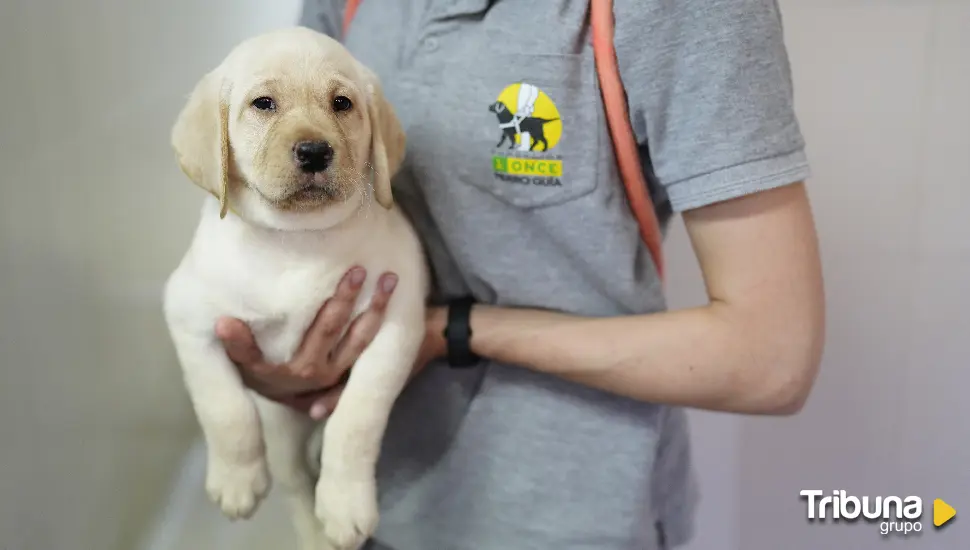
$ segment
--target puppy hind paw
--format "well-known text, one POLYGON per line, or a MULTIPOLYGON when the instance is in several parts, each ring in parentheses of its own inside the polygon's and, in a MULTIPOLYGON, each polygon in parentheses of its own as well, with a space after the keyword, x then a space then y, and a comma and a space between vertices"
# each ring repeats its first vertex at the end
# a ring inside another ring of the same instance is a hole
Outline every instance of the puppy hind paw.
POLYGON ((206 490, 210 499, 219 506, 225 516, 231 520, 248 519, 253 515, 262 499, 267 495, 270 487, 270 478, 266 462, 262 459, 246 463, 238 464, 210 458, 206 482, 206 490))

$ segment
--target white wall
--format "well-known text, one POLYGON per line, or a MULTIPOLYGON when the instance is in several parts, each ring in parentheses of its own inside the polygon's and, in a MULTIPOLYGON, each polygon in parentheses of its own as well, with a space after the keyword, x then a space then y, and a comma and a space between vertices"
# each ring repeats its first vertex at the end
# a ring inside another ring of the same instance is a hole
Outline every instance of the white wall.
MULTIPOLYGON (((172 119, 195 79, 243 36, 294 20, 299 1, 50 1, 7 0, 0 9, 0 351, 0 546, 12 550, 131 550, 159 509, 194 432, 158 311, 161 281, 186 244, 199 195, 177 170, 167 143, 172 119)), ((855 494, 939 497, 970 510, 970 447, 961 424, 970 413, 969 386, 970 298, 970 114, 970 34, 970 0, 782 0, 799 110, 816 174, 810 186, 821 234, 830 307, 828 346, 816 393, 801 416, 785 419, 757 419, 693 413, 696 454, 705 495, 693 550, 876 549, 885 545, 874 525, 808 525, 799 489, 845 489, 855 494)), ((702 299, 702 285, 681 226, 677 225, 669 242, 673 305, 693 305, 702 299)), ((907 548, 954 548, 968 527, 958 521, 943 532, 925 532, 907 548)), ((199 531, 219 518, 200 501, 178 505, 207 542, 232 540, 199 531)), ((265 515, 259 525, 279 524, 278 516, 265 515)))
MULTIPOLYGON (((802 416, 785 420, 744 421, 741 436, 741 549, 883 549, 885 543, 872 525, 809 526, 796 495, 800 489, 845 489, 858 495, 919 495, 928 504, 937 496, 970 514, 970 453, 966 419, 970 417, 970 348, 970 33, 970 3, 965 0, 907 1, 867 0, 793 0, 785 3, 800 113, 816 169, 812 192, 820 227, 830 307, 827 350, 816 393, 802 416)), ((926 511, 928 530, 904 546, 914 549, 966 548, 970 525, 957 521, 941 532, 933 532, 930 509, 926 511)))
MULTIPOLYGON (((970 413, 970 253, 970 25, 970 2, 963 0, 781 0, 796 83, 796 102, 815 172, 810 188, 820 232, 829 305, 827 349, 815 392, 802 415, 786 419, 732 418, 697 413, 695 419, 698 459, 708 499, 702 508, 700 535, 690 549, 797 550, 884 548, 887 544, 916 549, 964 549, 969 527, 958 520, 961 509, 970 514, 970 444, 965 423, 970 413), (875 524, 810 525, 798 494, 801 489, 844 490, 858 496, 920 495, 926 506, 921 535, 883 540, 875 524), (958 509, 957 520, 940 532, 933 530, 931 501, 939 496, 958 509)), ((682 231, 667 245, 681 270, 696 274, 682 231)), ((701 299, 694 279, 687 286, 671 289, 681 304, 701 299)))
POLYGON ((172 121, 198 77, 217 62, 236 41, 265 27, 295 21, 297 1, 219 0, 196 1, 56 0, 5 0, 0 3, 0 547, 4 550, 130 550, 164 495, 195 430, 160 315, 161 281, 181 255, 196 217, 199 196, 176 167, 168 139, 172 121))

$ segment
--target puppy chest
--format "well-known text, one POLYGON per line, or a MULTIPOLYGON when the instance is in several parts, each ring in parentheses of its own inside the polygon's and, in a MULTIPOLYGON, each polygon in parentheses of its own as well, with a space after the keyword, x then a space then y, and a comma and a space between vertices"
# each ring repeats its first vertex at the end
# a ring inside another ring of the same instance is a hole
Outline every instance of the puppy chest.
MULTIPOLYGON (((334 298, 343 270, 336 274, 324 273, 313 269, 301 270, 293 269, 282 273, 271 283, 265 280, 248 288, 260 288, 262 292, 247 295, 244 321, 248 323, 264 356, 272 362, 288 362, 301 344, 309 327, 326 301, 334 298)), ((366 308, 370 301, 375 284, 372 280, 364 285, 353 306, 353 315, 358 314, 366 308)))
POLYGON ((224 314, 238 318, 248 324, 262 351, 270 359, 277 361, 286 361, 299 344, 303 335, 323 301, 332 294, 335 282, 321 275, 317 270, 296 268, 273 270, 256 268, 247 270, 240 270, 226 277, 221 285, 216 285, 221 291, 224 314))

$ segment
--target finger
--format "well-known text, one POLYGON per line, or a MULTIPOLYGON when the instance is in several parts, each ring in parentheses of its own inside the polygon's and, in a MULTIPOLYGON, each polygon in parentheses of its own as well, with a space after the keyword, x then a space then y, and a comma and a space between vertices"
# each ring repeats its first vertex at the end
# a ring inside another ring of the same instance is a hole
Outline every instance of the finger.
POLYGON ((343 390, 344 386, 341 385, 328 391, 314 401, 309 409, 310 416, 315 420, 321 420, 332 414, 336 407, 343 390))
POLYGON ((311 370, 329 355, 332 350, 337 339, 350 320, 358 296, 366 276, 366 271, 361 267, 354 267, 347 272, 338 285, 334 295, 321 308, 306 334, 302 345, 296 356, 294 367, 302 366, 306 369, 311 370))
POLYGON ((388 303, 397 283, 397 276, 391 273, 387 273, 381 276, 370 305, 367 310, 353 321, 346 334, 337 345, 332 355, 331 366, 339 371, 343 371, 352 366, 363 351, 371 342, 381 327, 388 303))
POLYGON ((230 359, 237 364, 248 367, 263 361, 263 356, 249 328, 245 323, 238 319, 226 317, 222 317, 217 320, 215 328, 216 335, 222 343, 230 359))
POLYGON ((246 365, 237 365, 243 385, 247 388, 270 400, 278 401, 283 398, 294 393, 293 391, 289 391, 284 387, 280 387, 275 371, 280 370, 263 362, 246 365))
POLYGON ((321 399, 329 390, 317 390, 319 391, 309 392, 297 395, 289 395, 275 400, 294 409, 304 413, 309 414, 314 403, 321 399))
POLYGON ((382 274, 378 281, 368 309, 373 310, 379 310, 383 313, 386 308, 393 293, 397 285, 398 279, 397 275, 391 272, 387 272, 382 274))
MULTIPOLYGON (((321 380, 325 376, 319 375, 315 377, 294 372, 291 365, 274 365, 261 362, 247 368, 243 367, 239 368, 244 384, 250 389, 270 399, 277 400, 283 398, 316 392, 327 389, 335 385, 332 380, 328 383, 321 380)), ((324 372, 329 372, 329 368, 324 372)))

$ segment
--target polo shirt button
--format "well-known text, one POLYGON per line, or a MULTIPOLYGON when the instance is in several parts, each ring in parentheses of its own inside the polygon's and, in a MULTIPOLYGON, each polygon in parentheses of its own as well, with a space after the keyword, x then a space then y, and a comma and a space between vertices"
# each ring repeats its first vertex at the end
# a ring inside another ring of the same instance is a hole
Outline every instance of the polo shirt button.
POLYGON ((437 50, 439 45, 437 39, 433 38, 429 38, 424 41, 424 46, 427 51, 433 51, 437 50))

